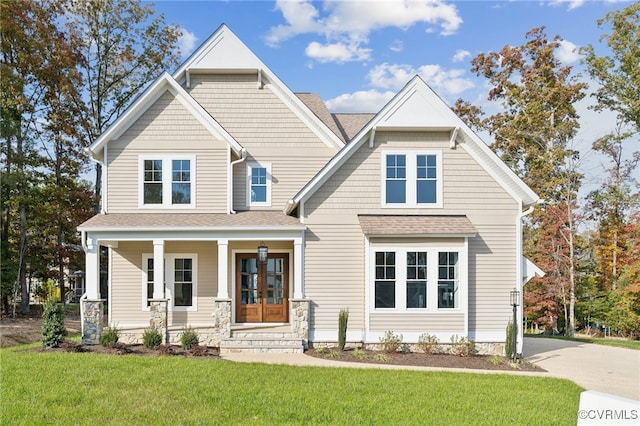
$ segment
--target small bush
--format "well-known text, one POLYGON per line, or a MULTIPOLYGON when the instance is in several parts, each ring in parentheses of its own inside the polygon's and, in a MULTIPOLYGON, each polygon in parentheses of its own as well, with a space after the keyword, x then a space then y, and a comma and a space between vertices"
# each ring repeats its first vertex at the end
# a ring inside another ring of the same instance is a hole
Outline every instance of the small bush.
POLYGON ((384 336, 379 339, 382 344, 384 352, 389 353, 394 353, 398 351, 402 347, 403 335, 396 335, 391 331, 386 331, 384 336))
POLYGON ((475 344, 473 341, 469 341, 466 337, 459 337, 455 335, 451 337, 451 353, 455 355, 464 357, 472 355, 475 351, 475 344))
POLYGON ((347 326, 349 313, 348 309, 341 309, 339 313, 339 319, 338 342, 338 347, 340 351, 343 351, 345 347, 346 341, 347 326))
POLYGON ((119 330, 115 327, 108 326, 103 329, 102 334, 100 338, 100 343, 102 346, 109 347, 113 344, 118 342, 119 336, 119 330))
POLYGON ((374 357, 375 360, 380 362, 384 362, 385 363, 390 361, 390 356, 384 353, 377 353, 374 357))
POLYGON ((363 360, 367 359, 368 356, 367 355, 362 349, 356 348, 353 353, 353 355, 356 359, 363 360))
POLYGON ((197 346, 199 343, 199 339, 198 335, 191 327, 187 327, 184 331, 181 337, 181 345, 183 349, 188 350, 193 346, 197 346))
POLYGON ((419 336, 418 347, 423 353, 428 354, 435 354, 439 352, 440 348, 439 343, 439 339, 435 335, 431 335, 428 333, 424 333, 419 336))
POLYGON ((148 348, 154 349, 162 344, 162 337, 159 331, 155 328, 149 328, 144 331, 143 338, 143 345, 148 348))
POLYGON ((505 363, 505 358, 497 355, 494 355, 490 360, 491 364, 496 365, 501 365, 505 363))
POLYGON ((317 347, 319 348, 315 349, 315 352, 319 354, 324 354, 327 350, 327 348, 325 347, 317 347))
POLYGON ((326 356, 330 358, 337 358, 339 356, 339 352, 334 349, 330 349, 327 355, 326 356))
POLYGON ((510 320, 506 328, 505 352, 505 356, 510 358, 513 357, 514 352, 513 341, 514 331, 513 322, 511 321, 510 320))
POLYGON ((45 304, 42 316, 43 320, 42 333, 42 341, 44 346, 50 348, 58 347, 67 335, 67 331, 64 325, 64 314, 61 307, 54 301, 54 298, 49 297, 45 303, 45 304))

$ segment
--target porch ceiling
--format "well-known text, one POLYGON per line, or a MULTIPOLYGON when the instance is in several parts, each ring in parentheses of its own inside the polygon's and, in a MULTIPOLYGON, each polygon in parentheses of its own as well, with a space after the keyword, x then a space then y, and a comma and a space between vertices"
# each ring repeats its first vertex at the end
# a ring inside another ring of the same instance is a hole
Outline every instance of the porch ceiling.
POLYGON ((363 233, 368 236, 381 236, 388 237, 392 236, 411 237, 435 237, 439 236, 448 237, 474 237, 478 232, 476 228, 466 216, 462 215, 359 215, 358 217, 363 233))
POLYGON ((173 212, 161 213, 120 213, 98 214, 80 225, 78 229, 82 231, 152 230, 169 230, 246 229, 304 229, 298 218, 288 216, 280 211, 245 211, 234 214, 180 213, 173 212))

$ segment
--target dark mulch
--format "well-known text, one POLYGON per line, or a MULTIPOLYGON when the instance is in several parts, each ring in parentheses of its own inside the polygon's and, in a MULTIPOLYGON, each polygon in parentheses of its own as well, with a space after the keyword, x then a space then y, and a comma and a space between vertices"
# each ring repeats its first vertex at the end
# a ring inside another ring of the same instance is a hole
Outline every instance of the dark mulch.
POLYGON ((470 369, 505 371, 521 371, 544 372, 547 371, 525 360, 518 360, 518 363, 514 364, 504 357, 482 355, 460 356, 445 354, 403 353, 404 352, 389 353, 367 350, 355 350, 349 347, 342 352, 335 348, 327 349, 310 349, 305 353, 310 356, 336 361, 354 362, 376 364, 402 365, 430 367, 470 369))
POLYGON ((148 348, 143 345, 129 345, 121 343, 114 343, 108 346, 96 345, 86 345, 76 342, 66 340, 57 348, 50 348, 40 347, 33 350, 39 352, 73 352, 94 353, 114 355, 163 356, 199 357, 212 358, 219 358, 219 352, 218 348, 203 346, 195 346, 187 350, 179 346, 169 345, 162 345, 156 348, 148 348))

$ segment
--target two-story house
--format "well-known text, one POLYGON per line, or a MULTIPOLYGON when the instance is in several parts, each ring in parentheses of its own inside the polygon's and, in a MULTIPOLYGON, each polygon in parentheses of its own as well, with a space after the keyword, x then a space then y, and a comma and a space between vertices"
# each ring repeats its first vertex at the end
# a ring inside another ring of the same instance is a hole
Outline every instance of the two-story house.
POLYGON ((420 77, 416 76, 376 114, 331 114, 317 94, 294 94, 224 24, 171 75, 165 72, 140 95, 117 121, 89 148, 90 155, 103 166, 102 212, 79 226, 86 254, 86 293, 82 301, 83 341, 96 344, 104 321, 118 328, 122 341, 139 342, 145 329, 156 326, 168 342, 177 342, 185 326, 195 329, 203 344, 218 346, 223 350, 300 350, 309 344, 337 342, 339 310, 349 309, 348 342, 377 345, 387 329, 402 335, 405 343, 415 343, 423 332, 436 336, 445 344, 453 335, 474 340, 481 352, 501 351, 511 313, 510 292, 540 271, 522 257, 522 219, 538 201, 538 197, 467 127, 420 77), (108 247, 108 295, 99 293, 99 245, 108 247), (103 319, 103 300, 108 299, 108 317, 103 319))

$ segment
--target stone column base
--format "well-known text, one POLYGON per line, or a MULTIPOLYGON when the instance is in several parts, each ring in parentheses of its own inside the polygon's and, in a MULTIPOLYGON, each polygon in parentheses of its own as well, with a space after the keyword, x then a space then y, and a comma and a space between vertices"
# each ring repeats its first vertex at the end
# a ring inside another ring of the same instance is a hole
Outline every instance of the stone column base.
POLYGON ((308 348, 309 330, 310 306, 310 299, 290 299, 290 306, 291 310, 290 315, 290 320, 293 337, 302 339, 303 345, 306 350, 308 348))
POLYGON ((159 331, 160 335, 162 336, 162 340, 163 344, 169 343, 168 330, 167 324, 168 308, 168 299, 150 299, 150 313, 151 311, 150 327, 159 331))
POLYGON ((82 344, 91 345, 99 344, 102 332, 104 317, 103 305, 104 299, 93 300, 81 299, 82 327, 82 344))
POLYGON ((213 315, 214 319, 214 326, 216 330, 218 330, 220 340, 231 337, 231 309, 232 299, 214 299, 214 311, 213 315))

